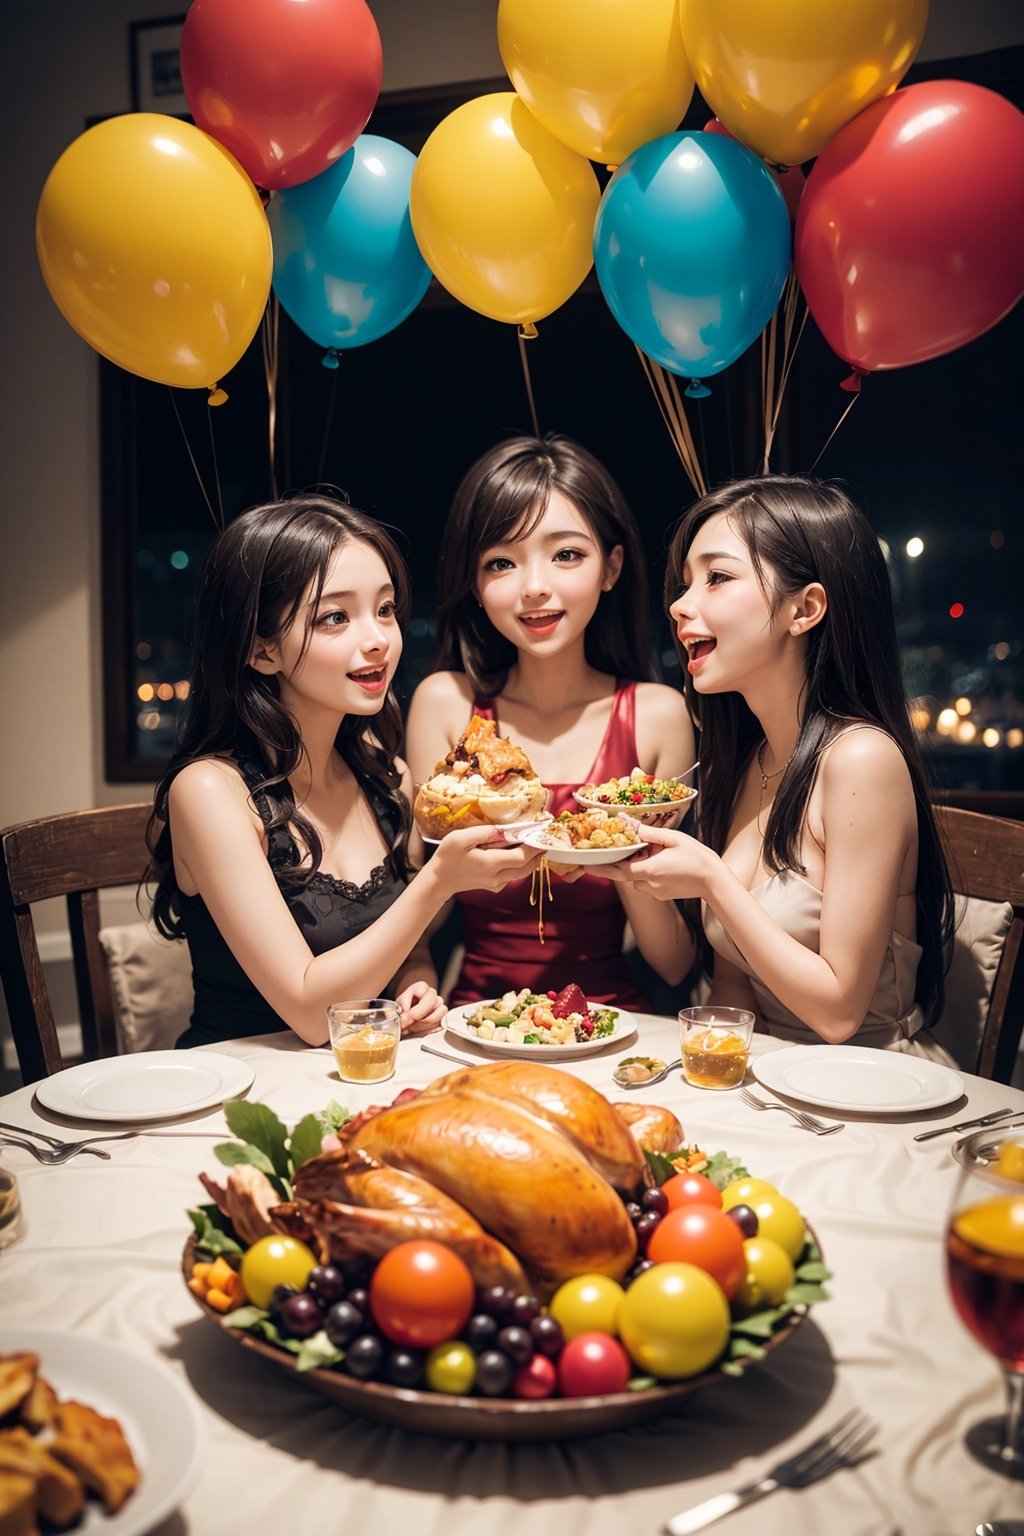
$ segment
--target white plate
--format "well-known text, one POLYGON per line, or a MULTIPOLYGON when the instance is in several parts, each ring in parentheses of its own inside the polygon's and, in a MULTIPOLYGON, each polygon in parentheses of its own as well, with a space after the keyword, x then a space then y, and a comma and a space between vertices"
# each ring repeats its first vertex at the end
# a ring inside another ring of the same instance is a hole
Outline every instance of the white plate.
MULTIPOLYGON (((551 813, 542 813, 539 817, 535 817, 528 820, 508 823, 493 823, 491 829, 495 832, 500 832, 507 835, 517 842, 523 840, 518 834, 545 825, 553 819, 551 813)), ((420 832, 420 838, 426 844, 438 845, 443 839, 428 836, 420 832)), ((474 821, 465 823, 466 826, 478 827, 486 824, 474 821)))
POLYGON ((634 1016, 625 1010, 619 1009, 614 1033, 587 1041, 561 1045, 523 1044, 480 1039, 465 1021, 487 1003, 475 1002, 450 1010, 443 1019, 443 1026, 455 1036, 477 1046, 486 1053, 548 1062, 571 1059, 596 1053, 611 1045, 622 1045, 637 1034, 637 1022, 634 1016))
POLYGON ((149 1360, 116 1344, 71 1333, 0 1324, 0 1353, 30 1351, 40 1355, 40 1371, 62 1398, 73 1398, 119 1421, 142 1475, 139 1484, 117 1514, 108 1516, 95 1498, 88 1499, 85 1520, 75 1528, 76 1536, 145 1536, 179 1507, 197 1482, 206 1457, 206 1431, 194 1400, 172 1375, 149 1360))
POLYGON ((681 824, 697 797, 697 792, 693 791, 684 801, 621 805, 586 797, 576 790, 573 797, 580 806, 589 809, 600 809, 658 827, 673 829, 681 824))
POLYGON ((598 865, 617 862, 645 850, 646 846, 643 841, 618 847, 584 849, 565 847, 545 840, 545 828, 525 831, 518 835, 518 842, 547 853, 550 862, 557 866, 598 865))
POLYGON ((84 1120, 142 1122, 174 1118, 215 1106, 246 1091, 254 1079, 254 1069, 246 1063, 225 1055, 207 1051, 170 1049, 118 1056, 76 1065, 39 1081, 34 1089, 39 1102, 56 1113, 84 1120))
POLYGON ((915 1112, 952 1102, 964 1093, 962 1076, 943 1065, 904 1053, 874 1048, 842 1045, 800 1045, 784 1048, 751 1060, 751 1067, 758 1081, 769 1090, 815 1105, 830 1108, 888 1114, 915 1112))

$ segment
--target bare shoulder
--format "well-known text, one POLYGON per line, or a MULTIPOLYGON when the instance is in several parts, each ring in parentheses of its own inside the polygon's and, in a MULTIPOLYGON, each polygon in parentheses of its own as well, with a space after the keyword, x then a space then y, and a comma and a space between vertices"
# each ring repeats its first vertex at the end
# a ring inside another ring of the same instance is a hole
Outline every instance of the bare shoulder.
POLYGON ((189 763, 176 774, 169 791, 169 801, 172 811, 177 806, 205 801, 220 806, 231 803, 247 806, 249 801, 249 790, 237 766, 226 758, 207 757, 189 763))
POLYGON ((438 671, 430 674, 423 679, 414 691, 412 704, 427 709, 468 709, 473 703, 473 689, 465 673, 451 671, 438 671))
POLYGON ((473 702, 473 689, 464 673, 445 671, 431 674, 422 680, 415 690, 410 704, 407 725, 407 742, 414 773, 419 769, 419 757, 424 752, 435 757, 442 756, 458 739, 468 724, 473 702))
POLYGON ((899 745, 887 732, 871 726, 846 729, 827 747, 823 755, 821 773, 823 784, 842 787, 869 780, 874 788, 881 781, 888 784, 910 781, 909 770, 899 745))
POLYGON ((642 683, 637 685, 636 704, 636 735, 638 751, 642 759, 640 766, 647 767, 657 759, 666 758, 665 771, 679 773, 692 765, 694 757, 694 731, 685 700, 680 692, 666 684, 642 683))

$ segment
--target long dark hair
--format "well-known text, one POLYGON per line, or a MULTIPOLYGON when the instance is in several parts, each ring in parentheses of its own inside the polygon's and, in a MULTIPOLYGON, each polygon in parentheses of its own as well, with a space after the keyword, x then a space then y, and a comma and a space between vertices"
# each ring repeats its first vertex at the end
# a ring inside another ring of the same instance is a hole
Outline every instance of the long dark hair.
MULTIPOLYGON (((197 588, 189 700, 177 749, 157 789, 147 834, 152 860, 147 879, 157 884, 152 911, 157 928, 168 937, 182 936, 167 810, 168 791, 175 777, 186 764, 211 755, 252 762, 272 810, 268 833, 285 826, 297 832, 310 852, 304 869, 276 870, 279 879, 300 887, 319 869, 323 848, 316 830, 296 806, 288 778, 303 758, 304 744, 293 720, 280 703, 277 679, 254 669, 248 662, 257 639, 276 641, 291 627, 308 592, 315 612, 335 550, 349 541, 367 544, 380 555, 394 584, 397 620, 404 628, 410 604, 408 576, 402 556, 385 530, 359 510, 325 495, 304 494, 251 509, 237 518, 219 536, 206 557, 197 588)), ((337 734, 336 748, 364 790, 394 808, 394 823, 400 830, 390 855, 395 869, 408 876, 407 845, 410 815, 395 760, 403 736, 400 708, 389 687, 383 708, 372 720, 346 715, 337 734)))
MULTIPOLYGON (((749 551, 756 574, 773 608, 813 581, 823 585, 829 602, 823 620, 809 630, 800 736, 771 806, 764 842, 764 861, 769 870, 800 869, 801 830, 820 755, 844 724, 869 721, 889 734, 901 748, 912 780, 918 823, 917 940, 922 949, 916 995, 929 1025, 939 1017, 944 999, 943 977, 953 924, 953 893, 931 806, 918 742, 910 722, 900 666, 892 589, 881 546, 865 515, 839 486, 803 477, 773 476, 736 481, 705 496, 687 511, 673 535, 666 566, 665 599, 667 607, 679 597, 683 567, 696 534, 711 517, 724 512, 749 551)), ((687 671, 686 658, 677 639, 687 698, 701 731, 700 831, 703 838, 715 851, 723 851, 742 779, 763 732, 740 693, 698 695, 687 671)))
POLYGON ((637 681, 655 681, 657 673, 648 626, 648 590, 641 539, 633 516, 614 478, 585 448, 567 437, 551 434, 542 438, 518 437, 493 447, 472 465, 457 489, 442 538, 438 571, 439 626, 437 668, 465 672, 478 696, 501 692, 516 656, 515 647, 494 629, 475 594, 479 553, 519 531, 525 538, 543 517, 552 492, 561 492, 581 513, 606 557, 617 544, 623 546, 623 570, 611 591, 602 593, 596 615, 586 631, 585 651, 588 662, 602 672, 637 681))

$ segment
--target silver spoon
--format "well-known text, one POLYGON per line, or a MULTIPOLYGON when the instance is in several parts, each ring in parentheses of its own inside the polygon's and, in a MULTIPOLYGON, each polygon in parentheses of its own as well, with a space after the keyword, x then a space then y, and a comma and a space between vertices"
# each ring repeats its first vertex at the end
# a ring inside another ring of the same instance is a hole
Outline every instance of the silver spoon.
POLYGON ((616 1086, 629 1090, 645 1088, 660 1081, 666 1077, 673 1071, 682 1067, 682 1060, 678 1059, 667 1064, 655 1073, 638 1081, 629 1081, 618 1075, 621 1067, 615 1069, 613 1076, 616 1086))

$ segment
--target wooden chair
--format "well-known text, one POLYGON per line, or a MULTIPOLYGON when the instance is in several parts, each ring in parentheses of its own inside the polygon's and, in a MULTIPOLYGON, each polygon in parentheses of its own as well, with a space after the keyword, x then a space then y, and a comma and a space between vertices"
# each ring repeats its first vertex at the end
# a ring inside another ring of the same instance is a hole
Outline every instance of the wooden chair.
POLYGON ((144 803, 75 812, 22 823, 0 831, 2 867, 0 874, 0 972, 22 1079, 27 1084, 60 1070, 64 1065, 37 943, 32 907, 36 902, 62 896, 66 898, 84 1055, 87 1060, 117 1054, 113 1001, 107 968, 98 938, 100 925, 99 892, 104 889, 138 885, 149 862, 144 833, 152 805, 144 803))
POLYGON ((1019 964, 1024 936, 1024 823, 939 805, 934 814, 945 846, 954 890, 959 895, 1012 906, 1013 911, 1000 950, 993 955, 994 975, 986 1006, 982 1003, 980 1043, 975 1063, 963 1062, 968 1069, 995 1081, 1011 1082, 1024 1025, 1024 966, 1019 964))

